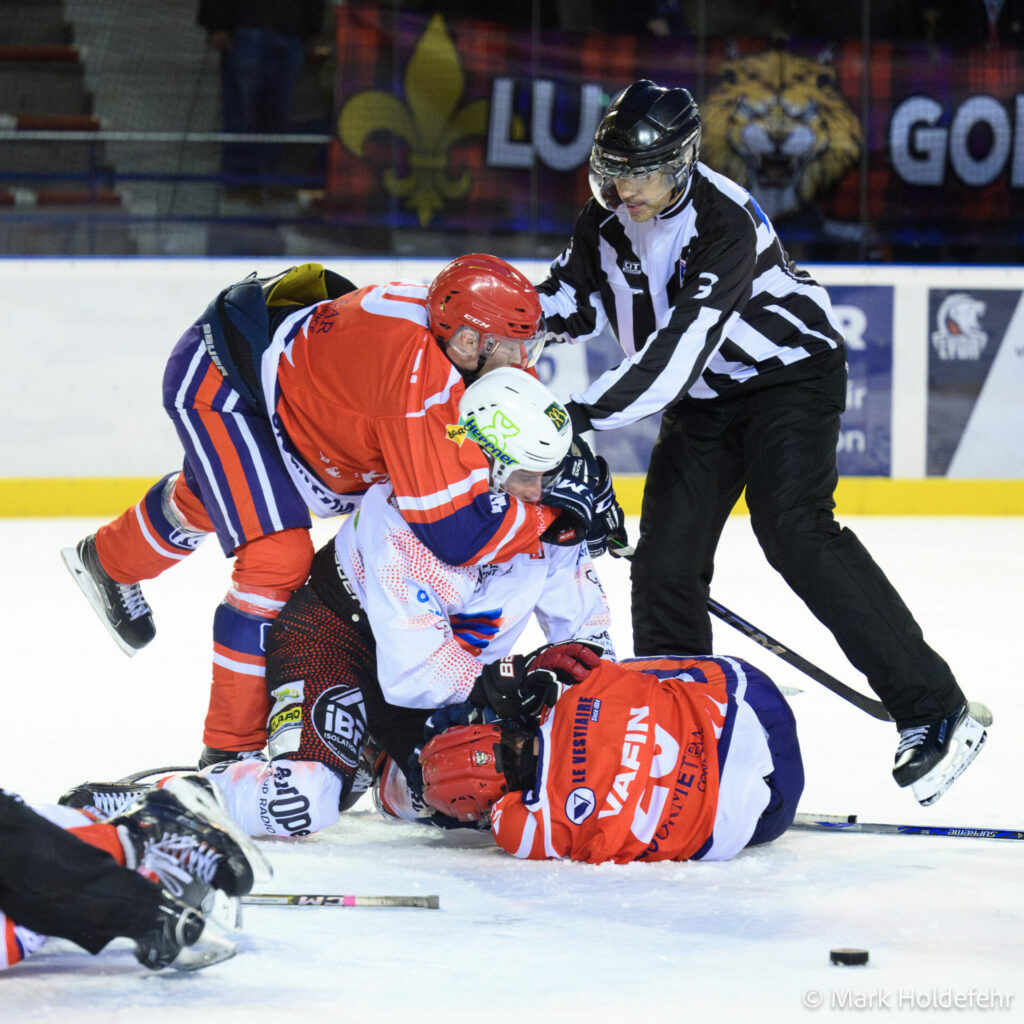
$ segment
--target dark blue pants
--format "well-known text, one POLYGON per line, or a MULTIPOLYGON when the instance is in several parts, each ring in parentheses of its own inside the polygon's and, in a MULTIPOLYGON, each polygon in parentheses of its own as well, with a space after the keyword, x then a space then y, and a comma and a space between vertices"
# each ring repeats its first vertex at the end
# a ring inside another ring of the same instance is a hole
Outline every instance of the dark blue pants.
POLYGON ((771 791, 770 800, 757 825, 748 845, 756 845, 776 839, 792 824, 804 785, 804 772, 793 713, 780 690, 769 678, 758 671, 748 669, 748 681, 745 697, 767 734, 767 740, 774 766, 773 771, 766 779, 771 791))

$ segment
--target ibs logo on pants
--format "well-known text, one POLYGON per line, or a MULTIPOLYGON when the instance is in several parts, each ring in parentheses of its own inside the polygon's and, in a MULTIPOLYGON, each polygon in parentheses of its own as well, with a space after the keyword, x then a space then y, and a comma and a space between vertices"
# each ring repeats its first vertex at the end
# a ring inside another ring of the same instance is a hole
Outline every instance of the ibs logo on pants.
POLYGON ((347 686, 335 686, 324 691, 317 699, 313 707, 312 718, 315 731, 323 743, 348 767, 355 768, 359 759, 359 754, 366 731, 366 714, 362 693, 358 688, 347 686))

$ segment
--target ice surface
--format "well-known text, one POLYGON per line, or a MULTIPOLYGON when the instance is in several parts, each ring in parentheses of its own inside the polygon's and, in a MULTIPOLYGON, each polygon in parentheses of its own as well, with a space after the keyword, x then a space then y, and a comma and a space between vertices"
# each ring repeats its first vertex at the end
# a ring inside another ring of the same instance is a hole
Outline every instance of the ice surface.
MULTIPOLYGON (((193 975, 145 972, 122 941, 94 958, 56 939, 28 961, 0 975, 0 1022, 94 1022, 414 1022, 794 1021, 840 1017, 888 1020, 932 1013, 1000 1020, 1024 1017, 1024 842, 791 833, 726 863, 605 865, 519 862, 497 850, 484 835, 439 833, 381 821, 365 801, 325 833, 300 841, 260 841, 276 870, 271 891, 440 896, 441 909, 247 908, 236 959, 193 975), (841 945, 870 949, 867 967, 830 967, 828 950, 841 945)), ((0 659, 7 696, 0 722, 0 785, 45 803, 86 778, 116 777, 147 766, 187 763, 197 757, 207 694, 211 613, 227 586, 229 567, 213 543, 144 589, 156 615, 158 638, 133 660, 117 651, 61 565, 58 551, 98 525, 96 520, 0 520, 0 547, 7 598, 0 659)), ((859 814, 863 820, 1024 828, 1022 789, 1024 707, 1019 652, 1024 571, 1024 520, 1011 518, 864 518, 849 521, 893 581, 970 696, 988 702, 996 715, 985 752, 937 804, 924 810, 890 781, 895 729, 863 714, 720 622, 715 624, 716 650, 749 658, 799 694, 792 697, 809 776, 801 811, 859 814)), ((864 686, 829 636, 766 564, 743 517, 732 519, 721 544, 713 593, 718 600, 842 680, 864 686)), ((611 600, 620 655, 630 654, 628 567, 606 556, 597 563, 611 600)))

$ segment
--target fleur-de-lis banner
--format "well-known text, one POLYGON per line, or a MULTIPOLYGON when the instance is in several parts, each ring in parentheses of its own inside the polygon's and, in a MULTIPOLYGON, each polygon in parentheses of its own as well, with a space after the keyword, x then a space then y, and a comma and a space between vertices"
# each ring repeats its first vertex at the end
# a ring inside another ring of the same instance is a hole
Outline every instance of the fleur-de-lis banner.
POLYGON ((566 234, 589 192, 587 166, 593 130, 611 97, 632 80, 646 76, 664 85, 690 87, 701 106, 705 124, 701 160, 747 187, 774 221, 792 254, 801 259, 911 258, 923 238, 935 245, 980 247, 990 262, 1006 261, 1009 246, 1024 247, 1024 64, 1013 49, 992 50, 985 29, 974 39, 924 47, 912 41, 877 41, 866 63, 860 40, 770 40, 750 38, 668 39, 547 31, 536 37, 507 25, 402 11, 389 4, 338 5, 337 139, 329 158, 326 212, 337 223, 368 232, 374 227, 566 234))

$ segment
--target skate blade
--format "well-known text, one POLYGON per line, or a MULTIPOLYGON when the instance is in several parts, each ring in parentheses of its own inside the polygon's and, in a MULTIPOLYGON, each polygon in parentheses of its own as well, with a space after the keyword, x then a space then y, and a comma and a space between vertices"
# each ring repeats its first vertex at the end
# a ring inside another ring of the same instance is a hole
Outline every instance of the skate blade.
POLYGON ((202 901, 201 911, 208 922, 213 922, 226 932, 242 929, 242 908, 240 898, 231 896, 219 889, 211 888, 202 901))
POLYGON ((963 721, 956 731, 951 741, 951 752, 927 774, 912 785, 912 793, 920 805, 929 806, 935 803, 952 785, 973 761, 984 746, 987 738, 987 733, 980 723, 969 715, 963 721))
POLYGON ((126 643, 109 621, 106 614, 106 604, 103 598, 81 560, 75 547, 62 548, 61 556, 65 566, 108 633, 121 651, 131 658, 138 654, 138 649, 126 643))
POLYGON ((993 721, 993 715, 990 709, 983 703, 976 701, 970 701, 968 704, 968 714, 982 726, 986 728, 992 725, 993 721))
POLYGON ((195 944, 183 948, 169 965, 172 969, 180 971, 193 971, 205 968, 229 959, 237 953, 235 943, 228 938, 215 923, 208 921, 203 931, 195 944))
POLYGON ((227 833, 239 846, 247 858, 253 871, 254 881, 265 882, 272 878, 273 872, 270 863, 253 841, 230 816, 224 806, 218 790, 216 797, 198 783, 185 776, 177 776, 167 780, 161 787, 181 801, 186 808, 227 833))

